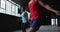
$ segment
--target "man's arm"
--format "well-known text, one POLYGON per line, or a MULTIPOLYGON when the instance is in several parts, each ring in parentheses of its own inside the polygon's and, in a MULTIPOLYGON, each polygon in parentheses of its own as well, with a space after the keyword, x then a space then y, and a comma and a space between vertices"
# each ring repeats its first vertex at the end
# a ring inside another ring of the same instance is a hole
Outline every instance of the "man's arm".
POLYGON ((56 10, 52 8, 47 4, 43 3, 41 0, 37 0, 40 5, 48 10, 53 12, 57 14, 58 15, 60 15, 59 11, 56 10))

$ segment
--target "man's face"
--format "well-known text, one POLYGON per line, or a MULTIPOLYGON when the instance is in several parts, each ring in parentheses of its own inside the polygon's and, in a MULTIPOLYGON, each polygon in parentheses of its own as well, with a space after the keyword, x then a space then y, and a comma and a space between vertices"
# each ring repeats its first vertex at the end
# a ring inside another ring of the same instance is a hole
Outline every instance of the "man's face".
POLYGON ((23 8, 20 9, 23 11, 23 8))
POLYGON ((23 8, 21 8, 21 11, 24 12, 26 10, 23 8))

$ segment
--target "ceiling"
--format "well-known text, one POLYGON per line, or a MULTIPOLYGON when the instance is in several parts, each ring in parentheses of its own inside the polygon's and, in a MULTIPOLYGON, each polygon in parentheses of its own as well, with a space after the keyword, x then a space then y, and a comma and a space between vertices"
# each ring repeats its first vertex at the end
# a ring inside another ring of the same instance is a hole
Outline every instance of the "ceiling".
POLYGON ((29 12, 28 5, 29 0, 11 0, 14 2, 22 6, 25 6, 27 11, 29 12))
POLYGON ((29 1, 30 0, 11 0, 18 4, 22 6, 27 6, 27 5, 29 1))

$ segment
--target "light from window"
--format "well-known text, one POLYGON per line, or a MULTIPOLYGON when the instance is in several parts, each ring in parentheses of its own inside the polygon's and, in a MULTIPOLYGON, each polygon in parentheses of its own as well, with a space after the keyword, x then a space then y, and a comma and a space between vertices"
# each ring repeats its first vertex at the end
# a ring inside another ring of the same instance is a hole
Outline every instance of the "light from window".
POLYGON ((15 12, 15 6, 16 5, 12 4, 12 12, 15 12))
POLYGON ((5 15, 5 10, 4 10, 0 8, 0 13, 4 13, 5 15))
POLYGON ((6 14, 11 14, 11 3, 7 1, 6 2, 6 14))
POLYGON ((16 16, 16 13, 12 12, 12 15, 16 16))
POLYGON ((16 5, 16 17, 18 14, 18 7, 16 5))
POLYGON ((1 8, 4 8, 5 10, 5 0, 1 0, 1 8))

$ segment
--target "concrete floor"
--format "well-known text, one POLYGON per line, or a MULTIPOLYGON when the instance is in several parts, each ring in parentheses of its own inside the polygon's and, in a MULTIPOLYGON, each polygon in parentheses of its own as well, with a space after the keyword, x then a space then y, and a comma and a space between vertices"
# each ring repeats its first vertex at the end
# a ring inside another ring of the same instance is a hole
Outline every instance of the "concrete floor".
MULTIPOLYGON (((41 26, 37 32, 60 32, 60 27, 56 26, 46 25, 42 26, 41 26)), ((22 32, 22 30, 17 30, 15 31, 10 31, 13 32, 22 32)), ((27 31, 28 32, 29 32, 29 28, 25 30, 27 31)))

